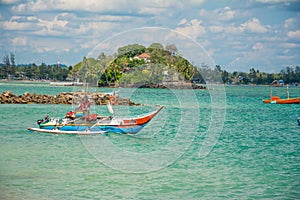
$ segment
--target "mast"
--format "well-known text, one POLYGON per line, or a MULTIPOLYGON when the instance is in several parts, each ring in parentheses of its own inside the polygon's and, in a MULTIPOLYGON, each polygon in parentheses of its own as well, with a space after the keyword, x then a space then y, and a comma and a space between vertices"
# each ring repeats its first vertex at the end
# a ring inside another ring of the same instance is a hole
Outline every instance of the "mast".
POLYGON ((286 93, 287 91, 288 99, 290 98, 288 87, 288 85, 287 83, 286 93))
POLYGON ((58 58, 57 65, 59 69, 60 67, 60 58, 58 58))

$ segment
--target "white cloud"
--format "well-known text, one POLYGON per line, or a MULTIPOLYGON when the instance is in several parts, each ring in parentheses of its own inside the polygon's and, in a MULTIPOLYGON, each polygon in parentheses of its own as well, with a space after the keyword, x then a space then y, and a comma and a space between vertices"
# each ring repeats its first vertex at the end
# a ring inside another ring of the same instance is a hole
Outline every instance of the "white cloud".
POLYGON ((39 19, 35 16, 29 16, 25 19, 27 19, 27 21, 32 22, 39 22, 39 19))
POLYGON ((99 43, 99 41, 97 40, 90 40, 92 41, 88 41, 80 45, 81 48, 86 49, 92 48, 96 47, 99 43))
POLYGON ((48 38, 44 37, 39 40, 30 40, 30 42, 28 42, 28 44, 33 52, 41 53, 45 53, 49 52, 51 54, 63 52, 70 52, 70 50, 77 47, 76 44, 73 43, 68 40, 61 39, 57 38, 48 38))
POLYGON ((264 48, 264 45, 261 43, 258 42, 254 44, 252 48, 254 51, 258 51, 264 48))
POLYGON ((204 26, 201 25, 202 21, 201 20, 193 19, 184 27, 180 27, 176 28, 176 31, 180 32, 190 37, 195 38, 205 33, 206 32, 204 26))
POLYGON ((284 28, 289 28, 294 26, 294 24, 298 21, 294 18, 290 18, 286 20, 285 20, 284 24, 284 28))
POLYGON ((20 12, 29 11, 33 11, 38 12, 36 11, 63 10, 65 11, 76 10, 97 11, 104 11, 111 10, 114 8, 116 9, 127 5, 125 4, 130 4, 127 2, 121 3, 117 1, 94 0, 83 1, 79 0, 48 0, 50 1, 39 0, 33 1, 35 0, 31 0, 26 3, 23 3, 13 7, 13 11, 20 12))
POLYGON ((226 32, 234 34, 238 34, 243 32, 243 29, 240 27, 230 26, 226 26, 228 27, 225 27, 226 32))
POLYGON ((183 5, 182 1, 164 0, 154 0, 150 1, 146 0, 134 1, 118 1, 96 0, 90 0, 86 1, 78 0, 51 0, 47 1, 41 0, 31 0, 26 3, 23 3, 13 7, 13 10, 17 12, 32 11, 43 11, 47 10, 47 11, 51 10, 72 11, 76 11, 76 10, 92 12, 105 12, 112 11, 116 12, 121 11, 124 13, 136 12, 145 13, 151 13, 151 14, 164 11, 171 6, 182 7, 183 5))
POLYGON ((63 35, 63 33, 59 31, 48 29, 41 29, 43 30, 35 31, 34 33, 35 35, 48 36, 59 36, 63 35))
POLYGON ((62 49, 58 49, 60 50, 56 49, 56 52, 70 52, 70 49, 68 48, 64 48, 62 49))
POLYGON ((149 7, 142 7, 138 13, 143 14, 157 14, 165 12, 166 10, 165 8, 149 7))
POLYGON ((290 48, 288 49, 293 48, 299 48, 300 46, 300 44, 294 43, 283 43, 283 47, 286 48, 290 48))
POLYGON ((212 48, 211 48, 207 50, 207 52, 210 57, 214 56, 215 52, 219 50, 212 48))
POLYGON ((222 25, 216 25, 214 26, 210 26, 209 29, 211 32, 218 33, 222 32, 234 34, 238 34, 243 32, 243 29, 240 27, 236 27, 232 25, 220 26, 222 25))
MULTIPOLYGON (((279 58, 281 60, 285 60, 289 61, 295 59, 295 56, 291 55, 280 55, 276 57, 279 58)), ((287 66, 290 64, 286 64, 287 66)))
POLYGON ((208 15, 210 13, 204 9, 201 9, 199 12, 199 16, 204 17, 208 15))
POLYGON ((92 19, 86 18, 78 18, 75 15, 67 13, 61 13, 56 15, 51 19, 47 19, 39 18, 36 16, 13 16, 7 21, 0 22, 0 25, 4 30, 9 31, 13 30, 21 32, 25 31, 36 35, 51 36, 65 36, 69 34, 75 34, 79 35, 84 34, 95 35, 102 31, 108 31, 113 29, 118 26, 119 21, 125 18, 127 21, 128 17, 113 16, 109 16, 105 15, 96 17, 92 19))
POLYGON ((45 20, 40 19, 35 16, 13 16, 7 21, 5 21, 1 22, 2 27, 4 30, 8 30, 27 31, 41 31, 41 28, 46 27, 49 29, 51 28, 51 23, 53 27, 54 24, 61 26, 64 25, 65 22, 64 21, 60 21, 55 18, 53 22, 45 20))
MULTIPOLYGON (((98 15, 105 13, 109 13, 108 15, 121 18, 122 21, 126 21, 126 16, 130 16, 132 18, 137 18, 137 16, 155 16, 157 21, 161 21, 163 16, 173 17, 175 12, 183 11, 187 10, 187 7, 191 5, 198 6, 204 2, 204 0, 190 0, 186 1, 162 0, 145 0, 133 1, 129 0, 121 1, 94 0, 89 0, 85 1, 79 0, 29 0, 12 7, 12 11, 18 13, 36 13, 45 11, 50 13, 61 12, 84 13, 88 12, 92 12, 98 15)), ((141 18, 138 18, 135 23, 140 21, 141 18)), ((151 18, 148 17, 145 21, 151 18)), ((164 21, 169 21, 165 19, 164 21)))
MULTIPOLYGON (((92 20, 94 21, 109 22, 114 22, 127 21, 133 18, 134 17, 128 16, 124 16, 108 15, 100 15, 96 16, 93 16, 92 20)), ((73 19, 75 20, 78 18, 73 19)), ((87 19, 90 20, 92 19, 87 19)))
POLYGON ((215 26, 210 26, 209 29, 211 32, 218 33, 224 31, 224 27, 222 26, 217 25, 215 26))
POLYGON ((203 9, 199 10, 199 15, 203 21, 205 21, 209 26, 207 27, 211 32, 216 33, 227 33, 238 34, 243 32, 244 28, 239 25, 236 25, 236 21, 246 14, 239 12, 241 11, 231 9, 231 7, 227 6, 226 6, 222 8, 218 8, 214 10, 210 11, 203 9))
POLYGON ((228 66, 232 69, 230 70, 239 71, 248 71, 250 67, 254 67, 259 66, 259 70, 262 71, 267 71, 265 70, 272 71, 276 71, 273 69, 277 67, 272 64, 272 59, 268 59, 273 55, 274 52, 267 50, 269 51, 264 50, 258 51, 249 51, 245 50, 240 52, 236 52, 236 56, 234 60, 229 63, 228 66))
POLYGON ((236 16, 236 12, 232 10, 231 9, 231 8, 227 6, 228 7, 225 7, 218 12, 218 18, 221 20, 228 20, 232 19, 236 16))
POLYGON ((68 24, 68 21, 66 20, 60 20, 59 21, 58 16, 54 16, 56 17, 51 21, 45 20, 40 20, 39 26, 43 26, 47 28, 49 30, 53 29, 56 26, 63 28, 64 27, 68 24))
POLYGON ((178 24, 179 25, 183 25, 187 23, 187 20, 185 18, 181 20, 178 24))
POLYGON ((20 12, 25 11, 27 7, 26 4, 22 3, 24 4, 19 4, 15 6, 12 7, 12 11, 16 12, 20 12))
POLYGON ((204 0, 190 0, 186 1, 186 2, 192 5, 200 5, 204 3, 206 1, 204 0))
POLYGON ((266 33, 268 30, 265 26, 260 23, 259 19, 255 18, 252 18, 252 19, 242 24, 241 23, 241 28, 245 30, 247 30, 251 32, 258 33, 266 33))
POLYGON ((216 10, 209 11, 202 9, 199 12, 199 16, 207 18, 211 23, 215 23, 232 20, 242 15, 239 11, 235 10, 233 10, 228 6, 227 6, 223 8, 214 9, 216 10))
POLYGON ((39 53, 41 53, 53 51, 56 49, 52 48, 51 48, 43 46, 44 47, 37 47, 33 50, 39 53))
POLYGON ((287 32, 287 36, 292 39, 295 39, 300 40, 300 30, 295 30, 297 31, 291 31, 287 32))
POLYGON ((94 34, 98 34, 102 31, 106 31, 111 30, 118 26, 116 23, 106 22, 88 22, 90 23, 85 23, 80 25, 79 29, 78 29, 73 30, 78 34, 88 34, 86 33, 94 34))
POLYGON ((29 29, 29 30, 33 28, 32 23, 24 22, 17 21, 22 19, 22 17, 18 16, 13 16, 9 21, 5 21, 1 22, 1 25, 4 30, 22 30, 29 29))
POLYGON ((27 39, 28 38, 22 37, 15 37, 17 38, 13 38, 12 41, 13 46, 26 46, 28 42, 27 39))
POLYGON ((38 18, 33 16, 34 17, 27 17, 27 20, 33 23, 31 25, 37 27, 37 30, 32 34, 41 35, 45 35, 49 36, 50 35, 54 35, 56 36, 65 34, 68 29, 67 30, 66 25, 70 22, 66 20, 60 20, 58 17, 62 15, 57 15, 52 19, 54 20, 47 20, 38 18))

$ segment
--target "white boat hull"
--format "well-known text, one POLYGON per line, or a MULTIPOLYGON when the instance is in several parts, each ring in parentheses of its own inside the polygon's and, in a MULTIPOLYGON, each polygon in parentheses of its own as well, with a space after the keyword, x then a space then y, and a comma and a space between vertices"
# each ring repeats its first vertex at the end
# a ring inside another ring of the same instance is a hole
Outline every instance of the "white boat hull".
POLYGON ((108 131, 72 131, 56 130, 51 130, 36 128, 28 128, 29 131, 40 132, 44 133, 59 134, 64 134, 81 135, 93 135, 106 133, 108 131))

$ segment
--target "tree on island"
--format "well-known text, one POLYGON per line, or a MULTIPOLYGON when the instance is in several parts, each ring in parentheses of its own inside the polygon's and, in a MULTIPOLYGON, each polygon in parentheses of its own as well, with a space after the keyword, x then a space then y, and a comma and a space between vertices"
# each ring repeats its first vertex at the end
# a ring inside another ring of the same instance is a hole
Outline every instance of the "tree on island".
POLYGON ((118 56, 134 57, 134 56, 144 53, 146 49, 147 48, 142 45, 136 44, 130 44, 132 45, 128 45, 123 47, 118 48, 118 56))
POLYGON ((149 49, 153 49, 164 50, 164 46, 162 44, 158 43, 153 43, 147 48, 149 49))

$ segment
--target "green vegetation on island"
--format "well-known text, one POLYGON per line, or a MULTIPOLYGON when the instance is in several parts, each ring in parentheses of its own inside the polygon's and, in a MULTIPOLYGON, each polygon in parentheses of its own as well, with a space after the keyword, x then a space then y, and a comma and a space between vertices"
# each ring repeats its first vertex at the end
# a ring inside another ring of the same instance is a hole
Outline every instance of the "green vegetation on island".
POLYGON ((100 54, 97 59, 91 58, 84 58, 83 61, 75 65, 70 72, 70 77, 74 78, 78 77, 82 80, 87 80, 91 82, 98 80, 98 86, 126 85, 134 86, 143 84, 156 83, 160 83, 169 79, 168 81, 190 81, 192 76, 197 72, 196 67, 192 66, 183 56, 177 54, 177 49, 175 45, 167 45, 165 49, 160 43, 154 43, 147 48, 141 45, 137 44, 128 45, 123 47, 120 47, 117 54, 108 56, 103 53, 100 54))

